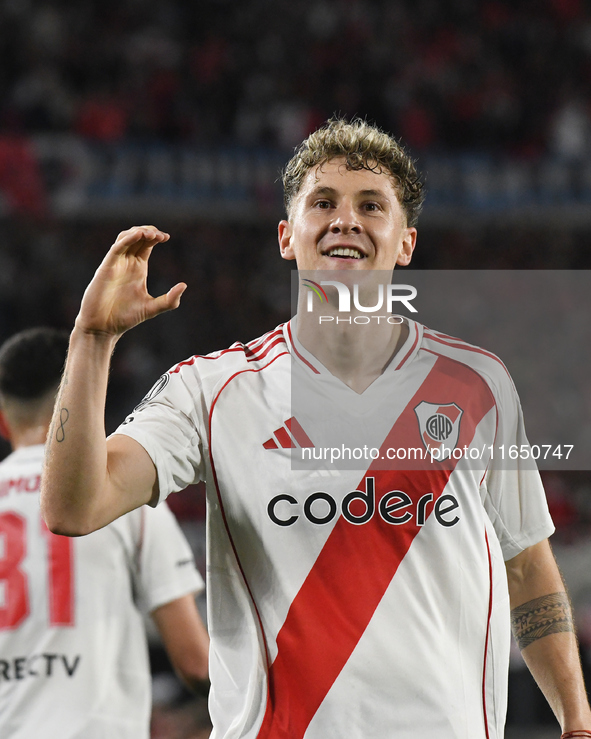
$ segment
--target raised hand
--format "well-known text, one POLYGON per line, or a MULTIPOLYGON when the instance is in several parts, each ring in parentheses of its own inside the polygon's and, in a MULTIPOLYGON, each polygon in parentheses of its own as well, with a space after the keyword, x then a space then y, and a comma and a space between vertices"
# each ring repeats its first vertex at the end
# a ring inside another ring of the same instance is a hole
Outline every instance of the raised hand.
POLYGON ((147 291, 148 260, 155 245, 167 241, 171 236, 152 225, 136 227, 121 232, 105 257, 85 292, 75 326, 86 333, 102 334, 117 337, 141 322, 179 306, 181 296, 186 288, 186 283, 178 283, 165 294, 154 298, 147 291))

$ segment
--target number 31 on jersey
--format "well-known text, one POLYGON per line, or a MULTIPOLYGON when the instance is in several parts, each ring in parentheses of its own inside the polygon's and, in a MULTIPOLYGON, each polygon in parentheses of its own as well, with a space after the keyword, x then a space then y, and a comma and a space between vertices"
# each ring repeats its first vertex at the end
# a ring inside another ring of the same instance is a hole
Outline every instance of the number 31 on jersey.
MULTIPOLYGON (((27 520, 16 512, 2 512, 0 516, 0 629, 14 629, 21 625, 30 614, 30 587, 28 575, 21 566, 27 554, 27 520)), ((41 519, 40 523, 41 533, 47 540, 47 568, 49 625, 54 626, 74 626, 73 567, 73 542, 71 538, 52 534, 41 519)))

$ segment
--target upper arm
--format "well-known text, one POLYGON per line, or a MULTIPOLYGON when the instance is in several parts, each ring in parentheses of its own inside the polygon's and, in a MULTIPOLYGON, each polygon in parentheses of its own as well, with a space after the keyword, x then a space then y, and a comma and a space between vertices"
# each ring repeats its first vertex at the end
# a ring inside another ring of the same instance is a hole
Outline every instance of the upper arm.
POLYGON ((159 495, 158 478, 155 465, 148 453, 141 445, 131 437, 121 434, 116 434, 107 439, 107 468, 112 498, 112 510, 116 512, 114 519, 144 504, 156 505, 159 495))
MULTIPOLYGON (((204 479, 206 473, 202 439, 206 438, 205 420, 207 416, 199 380, 190 373, 170 372, 163 375, 146 397, 125 420, 110 438, 113 455, 113 473, 118 477, 118 455, 120 450, 125 457, 133 445, 138 450, 133 459, 140 463, 141 479, 131 481, 137 488, 136 504, 149 503, 155 505, 159 499, 164 499, 171 493, 204 479), (142 458, 146 460, 146 466, 140 462, 142 458), (128 443, 133 438, 135 445, 128 443), (144 474, 149 469, 149 475, 144 474)), ((121 472, 122 479, 128 478, 127 469, 121 472)))

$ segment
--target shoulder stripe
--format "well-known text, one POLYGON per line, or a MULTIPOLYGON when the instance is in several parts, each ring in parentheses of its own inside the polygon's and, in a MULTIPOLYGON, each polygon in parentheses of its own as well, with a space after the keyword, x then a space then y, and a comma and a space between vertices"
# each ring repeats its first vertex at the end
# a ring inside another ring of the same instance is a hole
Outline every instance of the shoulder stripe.
POLYGON ((183 361, 179 363, 173 368, 169 370, 169 374, 178 373, 183 366, 189 366, 193 365, 198 356, 199 355, 195 355, 187 360, 183 361))
POLYGON ((282 334, 282 324, 272 331, 268 332, 261 337, 259 337, 247 343, 246 345, 248 349, 254 351, 259 348, 269 340, 274 337, 278 335, 282 334))
POLYGON ((286 343, 282 335, 277 337, 276 337, 274 341, 267 345, 263 352, 247 357, 247 361, 250 362, 260 361, 266 357, 272 349, 281 344, 286 344, 286 343))
POLYGON ((215 360, 226 354, 236 352, 244 352, 244 345, 233 345, 233 346, 225 350, 220 351, 214 355, 195 355, 188 359, 177 364, 173 369, 169 370, 170 374, 178 373, 183 366, 190 366, 194 364, 197 359, 215 360))
POLYGON ((419 338, 419 332, 415 324, 414 329, 415 333, 415 337, 412 345, 402 360, 396 365, 394 369, 398 370, 407 362, 409 358, 413 353, 417 345, 419 338))
POLYGON ((282 329, 278 329, 272 332, 271 332, 264 337, 264 341, 261 342, 253 349, 248 343, 244 349, 248 359, 259 359, 266 355, 270 347, 276 345, 281 342, 285 343, 282 329))
POLYGON ((285 341, 283 337, 282 329, 278 328, 259 339, 255 340, 255 342, 261 342, 254 352, 251 347, 252 341, 248 344, 237 343, 226 349, 209 355, 195 355, 188 359, 179 363, 168 372, 171 374, 178 373, 183 366, 190 366, 194 364, 197 359, 212 360, 216 360, 228 354, 237 352, 242 353, 246 356, 247 361, 258 361, 266 356, 271 348, 285 341))
POLYGON ((446 335, 436 335, 430 330, 426 329, 424 333, 424 337, 430 340, 441 344, 448 347, 483 355, 497 362, 503 369, 510 379, 511 379, 509 372, 503 362, 494 354, 478 347, 467 343, 460 339, 456 339, 451 337, 440 338, 446 335))

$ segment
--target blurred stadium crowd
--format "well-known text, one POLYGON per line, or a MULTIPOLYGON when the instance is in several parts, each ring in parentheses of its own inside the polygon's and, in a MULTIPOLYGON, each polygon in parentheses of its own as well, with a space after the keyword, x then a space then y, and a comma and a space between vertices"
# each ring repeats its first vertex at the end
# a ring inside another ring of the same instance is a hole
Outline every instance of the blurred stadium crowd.
MULTIPOLYGON (((190 146, 241 145, 273 147, 286 152, 333 113, 364 115, 401 137, 419 158, 426 152, 462 153, 471 150, 529 159, 544 156, 582 162, 591 152, 591 5, 583 0, 489 0, 477 4, 468 0, 274 0, 202 0, 198 3, 109 0, 72 3, 61 0, 0 0, 0 192, 19 173, 4 164, 5 146, 41 133, 70 133, 93 142, 160 141, 190 146)), ((213 210, 210 218, 157 222, 173 239, 155 255, 149 286, 154 295, 182 280, 189 284, 180 309, 132 332, 122 340, 115 355, 106 423, 111 432, 156 380, 173 362, 258 336, 290 316, 290 266, 278 257, 274 218, 223 221, 213 210)), ((103 220, 58 219, 33 208, 0 219, 0 341, 22 328, 42 324, 71 328, 85 287, 116 234, 132 224, 118 214, 103 220)), ((591 269, 590 222, 539 227, 534 223, 472 222, 469 214, 445 226, 427 223, 420 233, 413 269, 591 269)), ((573 592, 587 677, 591 680, 591 578, 587 577, 591 555, 591 473, 547 473, 544 478, 558 531, 554 544, 573 592)), ((508 722, 529 725, 552 720, 516 656, 508 722)), ((171 503, 202 556, 203 491, 175 495, 171 503)), ((193 729, 165 728, 175 722, 163 711, 156 714, 154 737, 189 737, 193 729)), ((32 178, 23 187, 30 193, 32 178)))
POLYGON ((261 143, 289 147, 298 143, 309 130, 338 110, 346 115, 362 112, 401 136, 414 150, 483 148, 530 156, 549 151, 568 157, 585 156, 591 143, 591 118, 586 94, 591 77, 591 12, 584 0, 489 0, 477 4, 468 0, 405 0, 394 3, 383 0, 257 0, 241 3, 224 0, 161 3, 145 0, 69 3, 62 1, 4 0, 0 5, 1 127, 12 132, 73 131, 90 138, 113 141, 130 136, 189 141, 261 143))

